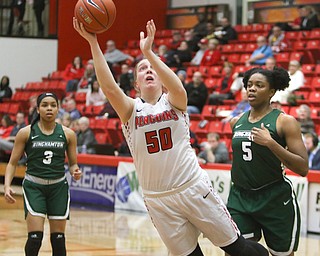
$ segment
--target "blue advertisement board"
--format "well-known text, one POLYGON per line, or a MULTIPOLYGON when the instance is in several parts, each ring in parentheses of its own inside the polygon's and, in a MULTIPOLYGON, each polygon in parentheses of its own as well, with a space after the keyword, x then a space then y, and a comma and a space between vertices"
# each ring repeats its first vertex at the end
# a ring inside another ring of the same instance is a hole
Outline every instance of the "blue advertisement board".
POLYGON ((82 178, 78 181, 73 180, 70 175, 68 176, 70 187, 71 205, 76 205, 85 207, 90 206, 101 208, 106 208, 114 211, 115 197, 115 193, 117 174, 117 167, 104 166, 84 165, 79 165, 80 168, 83 174, 82 178))

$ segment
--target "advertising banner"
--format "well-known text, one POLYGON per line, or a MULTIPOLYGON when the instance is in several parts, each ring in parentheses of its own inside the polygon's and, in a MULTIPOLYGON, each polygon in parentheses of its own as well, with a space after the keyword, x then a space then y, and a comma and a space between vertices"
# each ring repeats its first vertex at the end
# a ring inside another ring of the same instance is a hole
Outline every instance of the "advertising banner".
POLYGON ((308 226, 308 232, 311 232, 320 233, 320 184, 318 183, 310 183, 309 188, 309 197, 308 226))

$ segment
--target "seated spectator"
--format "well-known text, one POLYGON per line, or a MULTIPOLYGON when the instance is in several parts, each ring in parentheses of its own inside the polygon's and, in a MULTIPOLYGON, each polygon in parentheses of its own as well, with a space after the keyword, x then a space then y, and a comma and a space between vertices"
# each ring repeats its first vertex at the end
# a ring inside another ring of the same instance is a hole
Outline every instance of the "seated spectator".
MULTIPOLYGON (((8 137, 0 138, 0 156, 4 154, 6 150, 7 151, 11 151, 13 149, 15 138, 17 134, 20 129, 26 126, 25 121, 25 116, 23 112, 18 112, 16 115, 16 123, 11 131, 9 136, 8 137)), ((20 161, 20 163, 23 163, 23 161, 20 161)))
POLYGON ((289 64, 288 71, 290 79, 289 85, 286 89, 281 91, 277 91, 273 97, 272 96, 272 101, 278 101, 282 104, 289 104, 288 100, 290 96, 293 96, 293 93, 304 85, 305 80, 303 72, 301 71, 301 67, 300 63, 296 60, 292 60, 289 64))
POLYGON ((177 67, 179 68, 184 67, 184 63, 189 62, 191 61, 192 57, 192 52, 189 50, 188 45, 186 41, 181 41, 181 42, 177 49, 169 51, 166 64, 170 67, 177 67))
POLYGON ((236 105, 232 110, 229 115, 222 119, 221 121, 225 123, 228 122, 230 122, 232 118, 237 116, 251 109, 251 107, 248 101, 247 94, 247 92, 245 88, 244 87, 241 91, 241 101, 236 104, 236 105))
POLYGON ((28 124, 31 124, 34 119, 38 116, 37 107, 37 97, 38 96, 34 95, 30 97, 29 100, 28 118, 28 124))
POLYGON ((121 67, 121 73, 118 80, 120 88, 123 90, 126 95, 130 96, 131 92, 131 91, 133 88, 133 84, 134 78, 132 70, 130 69, 128 64, 122 64, 121 67))
POLYGON ((157 55, 158 55, 161 60, 165 63, 167 63, 167 59, 169 54, 168 47, 165 45, 163 44, 159 46, 158 49, 157 55))
POLYGON ((205 51, 207 50, 208 46, 208 40, 206 39, 201 39, 198 44, 199 48, 199 49, 196 53, 192 59, 190 63, 190 65, 197 66, 199 66, 203 57, 205 51))
POLYGON ((106 100, 106 97, 101 88, 98 82, 98 80, 94 80, 91 85, 89 90, 86 95, 86 106, 99 106, 105 104, 106 100))
POLYGON ((221 52, 217 48, 219 44, 219 41, 216 39, 210 39, 208 42, 208 48, 204 53, 203 57, 201 61, 200 66, 211 66, 220 64, 221 60, 221 52))
POLYGON ((272 108, 275 109, 281 110, 282 112, 287 113, 283 110, 282 105, 280 102, 280 101, 271 100, 270 103, 272 108))
POLYGON ((231 92, 231 87, 233 80, 232 75, 233 67, 232 63, 225 62, 224 64, 223 73, 222 79, 220 84, 216 85, 212 94, 209 95, 209 97, 208 104, 213 105, 218 105, 223 104, 223 100, 230 99, 234 99, 234 95, 232 91, 231 92))
POLYGON ((200 144, 201 150, 199 154, 198 155, 198 160, 200 164, 213 163, 228 163, 230 162, 229 153, 227 148, 224 142, 220 142, 220 138, 219 134, 211 132, 210 131, 207 135, 207 141, 200 144))
POLYGON ((299 26, 298 30, 311 30, 314 28, 320 27, 319 26, 318 14, 317 13, 312 6, 308 5, 307 6, 303 6, 301 11, 302 13, 302 18, 300 22, 300 28, 299 26))
POLYGON ((10 87, 10 80, 8 76, 4 76, 1 78, 0 87, 0 103, 3 102, 3 99, 10 99, 12 96, 12 89, 10 87))
POLYGON ((285 37, 285 33, 282 29, 280 25, 277 24, 273 26, 272 31, 272 32, 268 38, 268 43, 272 50, 273 54, 276 54, 288 48, 289 44, 285 37))
POLYGON ((72 123, 71 115, 70 114, 66 112, 67 113, 64 113, 61 119, 61 124, 69 128, 71 127, 72 123))
POLYGON ((83 77, 80 80, 78 84, 78 88, 77 91, 87 91, 92 83, 96 78, 95 70, 93 60, 89 60, 85 66, 85 69, 83 77))
POLYGON ((73 62, 66 65, 64 72, 63 77, 67 82, 66 91, 68 92, 77 91, 79 82, 84 75, 85 69, 82 59, 80 56, 76 56, 73 61, 73 62))
POLYGON ((65 113, 69 113, 72 120, 72 121, 80 118, 81 117, 81 113, 79 111, 76 107, 76 101, 72 98, 68 98, 70 99, 67 99, 64 105, 66 106, 64 108, 60 108, 60 110, 58 114, 58 117, 61 118, 65 113))
POLYGON ((135 62, 134 61, 134 57, 130 56, 131 55, 126 54, 120 50, 116 48, 116 45, 114 41, 112 40, 108 40, 106 43, 106 48, 105 53, 104 55, 108 63, 112 65, 110 67, 119 65, 123 62, 128 61, 131 63, 135 62))
POLYGON ((186 41, 188 45, 188 49, 193 53, 197 52, 199 49, 198 43, 199 41, 196 37, 195 39, 193 32, 191 30, 187 30, 186 32, 185 30, 184 37, 184 41, 186 41))
POLYGON ((97 143, 93 130, 89 127, 90 123, 89 118, 85 117, 81 117, 79 120, 79 130, 77 133, 77 147, 78 153, 87 154, 95 154, 95 146, 97 143))
POLYGON ((187 94, 188 101, 187 106, 187 110, 188 114, 200 114, 202 111, 203 107, 206 103, 208 95, 208 91, 206 85, 204 84, 201 72, 197 71, 193 74, 192 80, 191 82, 185 85, 185 87, 187 94))
POLYGON ((180 32, 181 31, 173 31, 172 35, 172 39, 168 45, 168 49, 171 50, 177 50, 183 40, 183 38, 180 32))
POLYGON ((300 30, 300 25, 304 15, 303 7, 304 7, 303 5, 299 5, 297 8, 298 13, 298 17, 296 17, 293 21, 293 22, 286 23, 282 23, 282 29, 286 31, 299 30, 300 30))
POLYGON ((207 24, 207 33, 205 37, 203 37, 203 38, 208 40, 213 39, 215 38, 215 34, 216 30, 215 25, 211 22, 213 21, 208 21, 207 24))
POLYGON ((257 44, 258 48, 254 50, 250 57, 245 63, 246 66, 255 65, 261 65, 259 66, 265 65, 266 61, 268 57, 272 57, 273 55, 271 47, 268 44, 266 37, 262 36, 259 36, 257 39, 257 44))
POLYGON ((116 118, 120 117, 118 115, 108 100, 107 100, 104 105, 104 107, 101 111, 98 116, 110 118, 116 118))
POLYGON ((308 153, 309 165, 309 169, 312 170, 319 170, 320 172, 320 151, 318 135, 314 133, 307 133, 303 135, 304 141, 308 153))
POLYGON ((309 133, 314 133, 315 131, 315 126, 313 121, 311 117, 311 110, 309 106, 305 104, 301 104, 297 110, 297 120, 300 124, 301 128, 301 132, 302 134, 309 133))
POLYGON ((224 17, 219 20, 221 27, 217 28, 214 34, 216 39, 218 39, 220 44, 229 44, 227 43, 231 40, 237 40, 237 34, 236 30, 232 27, 228 19, 229 18, 224 17))
POLYGON ((185 86, 185 83, 187 78, 187 74, 185 70, 178 70, 177 73, 177 75, 181 81, 184 86, 185 86))
POLYGON ((9 115, 3 115, 2 120, 1 118, 0 134, 0 138, 2 138, 4 139, 9 137, 13 128, 14 123, 11 119, 9 115))
POLYGON ((191 31, 193 32, 194 36, 198 42, 201 38, 202 38, 206 36, 208 34, 207 29, 207 20, 205 15, 201 13, 197 15, 197 23, 192 27, 191 31))

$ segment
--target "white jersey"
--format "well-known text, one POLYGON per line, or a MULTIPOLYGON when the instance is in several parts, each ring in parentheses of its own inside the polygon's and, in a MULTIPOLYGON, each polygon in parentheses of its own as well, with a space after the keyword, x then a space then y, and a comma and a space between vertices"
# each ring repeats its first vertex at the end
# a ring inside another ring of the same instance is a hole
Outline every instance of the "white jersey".
POLYGON ((188 113, 179 111, 170 104, 167 99, 167 95, 163 94, 155 105, 143 102, 140 98, 135 99, 135 105, 131 116, 127 123, 122 125, 122 129, 132 155, 138 176, 140 185, 145 192, 162 192, 178 188, 198 175, 201 169, 198 163, 196 155, 190 144, 189 123, 188 113))

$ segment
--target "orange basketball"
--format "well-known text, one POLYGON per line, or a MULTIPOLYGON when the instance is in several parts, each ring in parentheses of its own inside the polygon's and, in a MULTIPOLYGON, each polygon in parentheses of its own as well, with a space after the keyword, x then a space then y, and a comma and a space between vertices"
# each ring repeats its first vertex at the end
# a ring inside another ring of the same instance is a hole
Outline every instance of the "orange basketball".
POLYGON ((78 0, 78 1, 75 7, 74 14, 78 21, 84 24, 85 28, 90 32, 95 33, 100 33, 104 32, 110 28, 114 21, 116 16, 116 9, 115 5, 112 0, 78 0))

